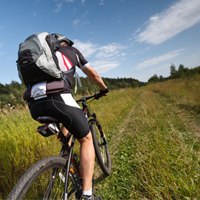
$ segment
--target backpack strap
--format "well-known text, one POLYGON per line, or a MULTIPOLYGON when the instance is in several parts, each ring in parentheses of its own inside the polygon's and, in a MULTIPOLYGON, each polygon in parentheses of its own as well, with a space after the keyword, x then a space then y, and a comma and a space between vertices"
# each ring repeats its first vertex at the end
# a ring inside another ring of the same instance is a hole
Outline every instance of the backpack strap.
POLYGON ((77 72, 75 72, 75 94, 77 91, 77 80, 80 88, 81 86, 82 88, 82 84, 79 76, 77 72))

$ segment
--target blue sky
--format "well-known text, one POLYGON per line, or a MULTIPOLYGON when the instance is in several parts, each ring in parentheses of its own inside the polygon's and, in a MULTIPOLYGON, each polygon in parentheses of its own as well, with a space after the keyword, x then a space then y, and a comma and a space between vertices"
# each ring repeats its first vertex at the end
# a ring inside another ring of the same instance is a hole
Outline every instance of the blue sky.
MULTIPOLYGON (((146 82, 149 78, 155 74, 165 77, 169 77, 171 63, 175 64, 176 68, 181 64, 189 68, 200 66, 200 0, 17 0, 0 0, 0 83, 5 84, 10 84, 12 80, 19 82, 18 74, 16 65, 18 46, 30 35, 39 32, 60 33, 65 35, 75 43, 74 46, 78 48, 96 71, 103 77, 118 78, 129 77, 146 82)), ((80 70, 78 75, 83 76, 80 70)))

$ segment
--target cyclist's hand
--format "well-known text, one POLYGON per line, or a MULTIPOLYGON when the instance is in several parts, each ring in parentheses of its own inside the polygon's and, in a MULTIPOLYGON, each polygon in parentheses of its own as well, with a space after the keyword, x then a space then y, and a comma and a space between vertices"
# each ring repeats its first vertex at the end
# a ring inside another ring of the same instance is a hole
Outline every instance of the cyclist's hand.
POLYGON ((100 92, 101 97, 102 96, 106 96, 106 95, 109 91, 108 87, 107 89, 102 91, 101 89, 100 92))
POLYGON ((100 92, 100 93, 95 94, 95 99, 98 99, 103 96, 107 96, 105 95, 109 92, 108 87, 107 89, 102 91, 101 89, 100 92))

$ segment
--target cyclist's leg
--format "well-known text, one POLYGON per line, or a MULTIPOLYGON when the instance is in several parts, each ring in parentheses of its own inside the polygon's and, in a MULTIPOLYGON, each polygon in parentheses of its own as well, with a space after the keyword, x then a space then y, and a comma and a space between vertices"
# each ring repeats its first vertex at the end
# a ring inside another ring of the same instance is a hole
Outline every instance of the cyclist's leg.
POLYGON ((61 128, 63 135, 64 133, 64 135, 66 138, 69 132, 64 126, 63 124, 61 128))
POLYGON ((79 139, 80 145, 81 143, 80 152, 80 163, 82 175, 83 181, 83 191, 86 191, 91 189, 92 187, 92 180, 94 168, 95 154, 93 143, 92 135, 90 131, 89 134, 85 137, 81 139, 79 139))
MULTIPOLYGON (((44 115, 51 116, 56 118, 80 141, 81 145, 81 156, 83 160, 82 165, 83 171, 88 171, 92 171, 91 172, 88 173, 93 175, 93 170, 91 170, 87 169, 87 162, 83 161, 88 159, 86 158, 87 157, 95 157, 90 155, 91 151, 91 146, 94 148, 89 126, 87 120, 84 115, 83 112, 73 98, 69 96, 71 94, 61 94, 63 95, 58 95, 47 98, 43 100, 37 100, 37 102, 30 102, 29 107, 32 117, 35 119, 40 116, 44 115)), ((92 186, 92 180, 91 175, 87 178, 87 173, 88 172, 85 172, 86 174, 86 175, 82 175, 85 177, 85 182, 83 183, 83 187, 88 189, 88 185, 92 186), (85 184, 86 184, 86 188, 84 185, 85 184)), ((89 161, 89 165, 93 165, 94 163, 93 159, 90 159, 92 162, 89 161)))
MULTIPOLYGON (((61 128, 61 129, 64 136, 67 137, 69 133, 69 132, 64 126, 63 124, 61 128)), ((65 150, 64 154, 68 154, 68 152, 69 151, 65 150)), ((68 159, 68 156, 63 156, 63 158, 68 159)), ((71 145, 71 138, 68 144, 69 145, 71 145)), ((63 142, 61 142, 61 145, 63 145, 63 142)))

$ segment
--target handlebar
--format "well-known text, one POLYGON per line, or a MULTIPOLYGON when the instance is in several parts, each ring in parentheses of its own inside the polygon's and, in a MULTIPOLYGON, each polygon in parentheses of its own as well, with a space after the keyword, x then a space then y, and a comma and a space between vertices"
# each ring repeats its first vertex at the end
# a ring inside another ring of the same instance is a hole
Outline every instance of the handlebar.
POLYGON ((103 96, 102 95, 101 93, 97 93, 91 96, 85 97, 83 97, 75 102, 79 103, 77 102, 82 102, 87 100, 92 99, 92 98, 97 100, 98 99, 103 96))
POLYGON ((92 98, 97 100, 98 99, 101 97, 107 95, 105 94, 109 92, 109 91, 108 87, 107 89, 102 91, 101 89, 100 92, 95 94, 91 96, 85 97, 83 97, 75 102, 79 103, 77 102, 83 102, 87 100, 92 99, 92 98))

